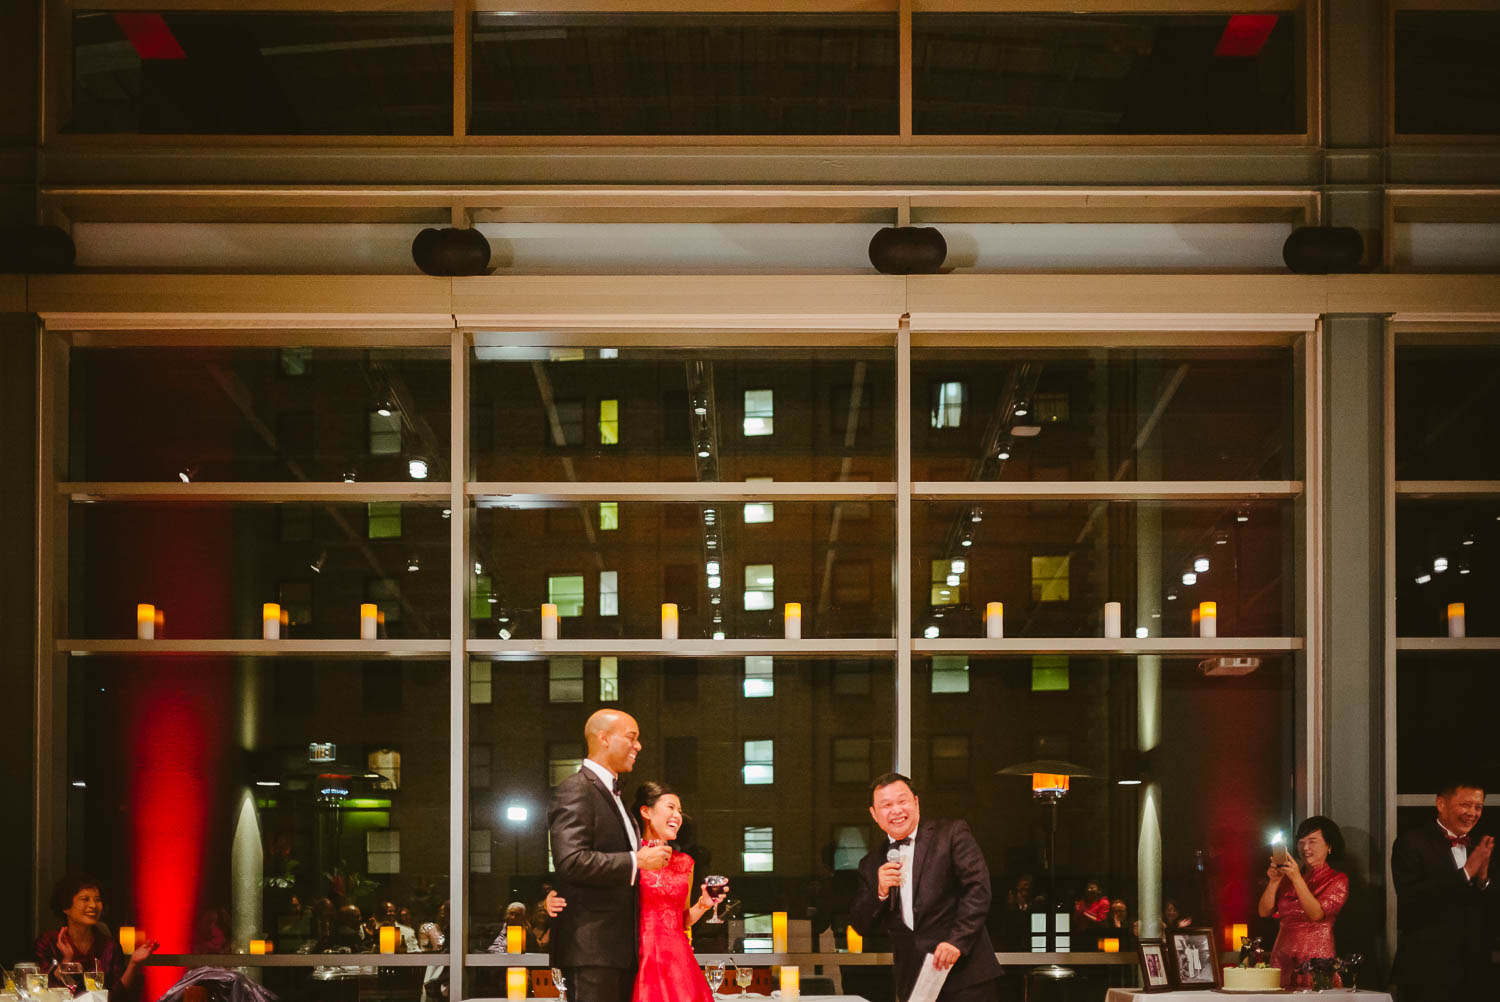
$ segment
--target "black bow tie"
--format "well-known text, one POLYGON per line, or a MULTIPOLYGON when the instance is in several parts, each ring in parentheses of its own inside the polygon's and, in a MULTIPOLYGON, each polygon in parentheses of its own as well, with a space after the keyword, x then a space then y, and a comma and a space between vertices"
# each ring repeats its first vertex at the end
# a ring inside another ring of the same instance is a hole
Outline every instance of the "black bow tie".
POLYGON ((912 845, 912 836, 908 836, 901 839, 894 839, 890 841, 890 847, 900 847, 912 845))
POLYGON ((618 798, 622 796, 622 786, 617 776, 613 781, 612 786, 612 792, 615 797, 618 798))

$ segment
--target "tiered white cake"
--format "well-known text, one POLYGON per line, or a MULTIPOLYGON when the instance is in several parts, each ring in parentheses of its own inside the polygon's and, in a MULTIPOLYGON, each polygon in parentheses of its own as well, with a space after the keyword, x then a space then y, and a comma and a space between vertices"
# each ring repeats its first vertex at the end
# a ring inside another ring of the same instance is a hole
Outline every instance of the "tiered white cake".
POLYGON ((1248 967, 1232 966, 1223 968, 1223 990, 1228 991, 1255 992, 1280 991, 1282 987, 1280 968, 1271 967, 1248 967))

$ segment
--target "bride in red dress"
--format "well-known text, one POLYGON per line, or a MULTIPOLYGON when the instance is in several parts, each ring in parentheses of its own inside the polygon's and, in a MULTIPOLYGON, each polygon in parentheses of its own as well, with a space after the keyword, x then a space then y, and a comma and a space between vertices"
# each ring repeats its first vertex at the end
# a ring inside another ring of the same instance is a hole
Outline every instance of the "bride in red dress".
MULTIPOLYGON (((693 859, 685 852, 675 852, 666 868, 641 872, 638 900, 639 961, 632 1002, 714 1002, 714 996, 696 959, 685 930, 713 908, 714 901, 702 888, 697 901, 689 905, 693 883, 693 859)), ((684 819, 679 796, 664 784, 647 780, 636 792, 634 803, 643 842, 669 843, 676 837, 684 819)))
POLYGON ((1348 898, 1348 876, 1328 865, 1328 859, 1343 851, 1343 839, 1338 826, 1328 817, 1314 816, 1304 821, 1297 830, 1297 858, 1278 864, 1274 856, 1268 871, 1269 883, 1259 902, 1258 911, 1262 917, 1278 916, 1281 926, 1271 954, 1272 965, 1281 969, 1284 988, 1296 986, 1298 968, 1304 960, 1336 957, 1333 933, 1334 920, 1348 898))

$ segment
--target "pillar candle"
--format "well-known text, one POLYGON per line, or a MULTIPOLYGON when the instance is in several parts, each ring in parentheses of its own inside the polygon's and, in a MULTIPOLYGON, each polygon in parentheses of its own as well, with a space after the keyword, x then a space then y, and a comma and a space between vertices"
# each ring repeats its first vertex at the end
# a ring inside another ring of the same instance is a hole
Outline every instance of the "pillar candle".
POLYGON ((506 999, 527 999, 527 969, 523 967, 511 967, 507 969, 506 984, 506 999))
POLYGON ((1447 609, 1448 635, 1451 638, 1462 638, 1466 636, 1465 611, 1465 603, 1460 602, 1448 604, 1447 609))
POLYGON ((847 944, 848 952, 853 953, 862 953, 862 938, 852 925, 847 928, 847 944))
POLYGON ((266 602, 263 606, 263 640, 275 640, 280 638, 280 629, 281 625, 279 604, 266 602))
POLYGON ((267 945, 265 940, 257 939, 252 939, 249 944, 249 953, 252 955, 263 955, 267 953, 267 945))
POLYGON ((379 953, 384 954, 392 954, 396 953, 397 935, 398 930, 392 925, 381 925, 379 929, 379 953))
POLYGON ((1206 638, 1215 638, 1217 634, 1216 622, 1217 624, 1216 601, 1205 601, 1200 604, 1199 611, 1199 636, 1206 638))
POLYGON ((144 640, 150 640, 155 639, 155 610, 152 604, 138 604, 137 611, 137 639, 144 640))
POLYGON ((986 604, 985 620, 986 638, 997 639, 1003 638, 1003 602, 990 602, 986 604))
POLYGON ((775 911, 772 916, 772 936, 773 942, 772 953, 786 953, 788 948, 788 913, 783 911, 775 911))
POLYGON ((802 636, 802 618, 801 603, 790 602, 785 604, 784 616, 785 620, 785 639, 792 640, 800 640, 802 636))
POLYGON ((796 966, 784 965, 780 969, 780 986, 782 999, 795 999, 800 997, 800 968, 796 966))
POLYGON ((1118 953, 1120 950, 1120 942, 1118 938, 1104 938, 1099 941, 1101 951, 1107 953, 1118 953))
POLYGON ((118 931, 120 945, 123 951, 127 954, 133 953, 135 949, 137 940, 137 935, 135 927, 129 926, 121 926, 118 931))
POLYGON ((362 603, 360 607, 360 640, 377 640, 377 605, 373 603, 362 603))
MULTIPOLYGON (((678 606, 674 603, 663 603, 661 607, 661 639, 666 640, 677 640, 679 636, 679 621, 678 606)), ((544 630, 546 622, 544 618, 544 630)))
POLYGON ((1104 603, 1104 637, 1109 638, 1121 638, 1121 603, 1112 601, 1104 603))
POLYGON ((165 637, 165 623, 164 610, 160 608, 156 608, 154 616, 154 629, 156 638, 160 639, 165 637))
POLYGON ((510 924, 505 927, 506 931, 506 953, 519 954, 525 952, 525 929, 519 924, 510 924))
POLYGON ((552 603, 544 603, 541 608, 541 635, 544 640, 557 640, 559 635, 559 620, 557 606, 552 603))

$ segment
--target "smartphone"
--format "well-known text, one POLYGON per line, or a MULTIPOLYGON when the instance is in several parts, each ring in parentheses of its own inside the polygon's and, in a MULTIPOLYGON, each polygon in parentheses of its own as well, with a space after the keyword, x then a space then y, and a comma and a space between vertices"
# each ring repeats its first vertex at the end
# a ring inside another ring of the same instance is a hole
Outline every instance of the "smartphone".
POLYGON ((1272 846, 1272 860, 1275 865, 1281 866, 1291 862, 1292 858, 1286 846, 1282 843, 1277 842, 1272 846))

